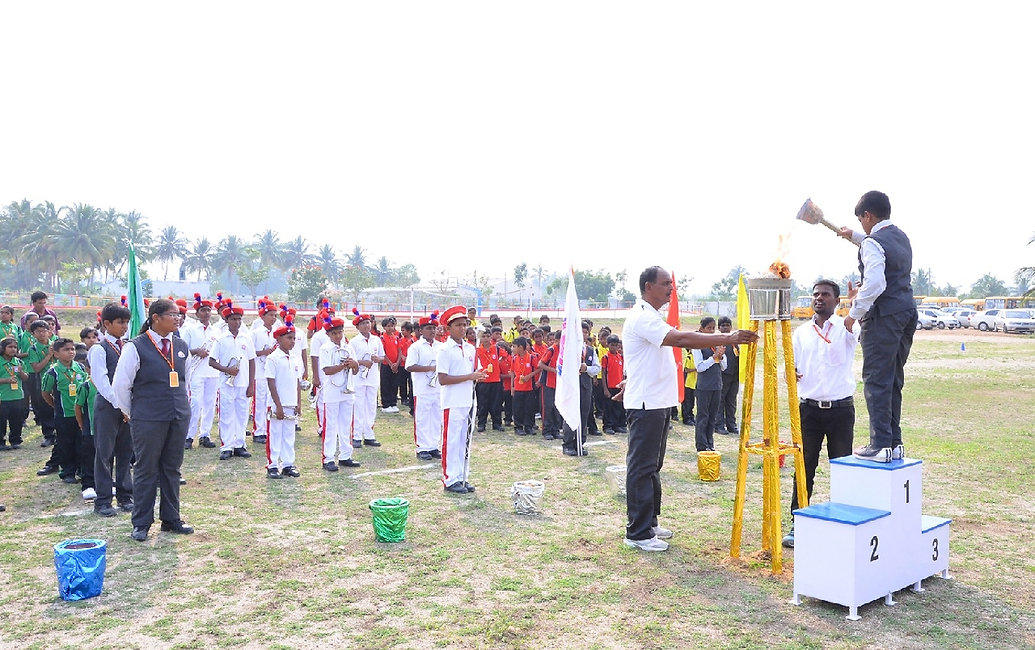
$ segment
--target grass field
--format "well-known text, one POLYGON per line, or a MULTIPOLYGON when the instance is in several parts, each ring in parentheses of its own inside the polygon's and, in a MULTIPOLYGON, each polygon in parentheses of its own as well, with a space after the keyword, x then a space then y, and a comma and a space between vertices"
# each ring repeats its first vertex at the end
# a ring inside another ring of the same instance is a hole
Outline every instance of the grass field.
MULTIPOLYGON (((728 559, 737 441, 717 435, 724 479, 714 484, 698 481, 692 430, 675 425, 663 475, 665 495, 662 523, 676 532, 670 552, 645 555, 622 546, 625 504, 607 491, 605 467, 624 463, 625 435, 594 438, 588 458, 562 457, 558 444, 506 434, 478 434, 472 449, 474 496, 443 494, 437 465, 415 460, 409 415, 378 415, 377 430, 384 447, 357 451, 362 468, 332 474, 322 471, 311 411, 297 445, 301 479, 266 480, 261 455, 220 463, 217 450, 194 449, 185 453, 182 513, 198 530, 189 538, 157 532, 144 544, 131 541, 128 515, 102 520, 82 501, 76 487, 34 475, 50 451, 39 448, 39 428, 29 428, 25 448, 0 455, 0 499, 9 507, 0 520, 0 648, 408 647, 785 648, 1035 647, 1035 488, 1035 338, 1013 336, 973 337, 963 352, 956 337, 920 334, 907 370, 905 436, 909 454, 924 460, 924 513, 952 517, 951 580, 928 579, 925 593, 901 592, 893 609, 876 602, 861 608, 862 621, 845 621, 846 608, 808 599, 801 607, 790 606, 793 552, 785 553, 785 573, 774 577, 759 557, 761 466, 751 464, 742 562, 728 559), (108 541, 108 569, 102 596, 69 604, 57 598, 52 545, 72 537, 97 537, 108 541), (411 502, 406 542, 392 545, 375 542, 368 502, 386 496, 403 496, 411 502), (509 490, 514 481, 535 478, 546 482, 542 516, 514 515, 509 490)), ((830 475, 823 459, 813 501, 826 500, 830 475)), ((866 439, 866 411, 860 405, 855 440, 866 439)), ((783 510, 789 509, 790 469, 782 474, 783 510)))

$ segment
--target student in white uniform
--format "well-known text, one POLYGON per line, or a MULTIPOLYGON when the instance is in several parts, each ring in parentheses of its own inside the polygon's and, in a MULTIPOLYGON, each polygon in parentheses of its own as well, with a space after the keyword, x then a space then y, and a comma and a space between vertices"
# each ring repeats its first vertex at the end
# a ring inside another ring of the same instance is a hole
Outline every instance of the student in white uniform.
POLYGON ((442 321, 446 324, 449 335, 438 356, 437 367, 444 424, 442 437, 443 483, 445 491, 461 494, 475 492, 475 487, 469 483, 469 457, 471 437, 471 421, 474 402, 474 383, 487 377, 485 370, 475 370, 475 348, 464 339, 468 324, 466 310, 461 304, 444 311, 442 321))
POLYGON ((312 324, 314 329, 313 333, 309 340, 309 358, 311 365, 314 396, 314 405, 316 409, 318 431, 323 432, 322 415, 322 400, 321 395, 322 377, 319 369, 321 348, 329 340, 326 329, 335 312, 326 299, 321 299, 321 308, 315 317, 312 324))
POLYGON ((406 370, 411 373, 413 389, 414 429, 414 437, 417 458, 421 460, 430 460, 442 457, 441 452, 443 418, 437 376, 437 357, 443 344, 435 340, 435 335, 438 324, 438 313, 434 311, 430 317, 422 317, 419 321, 421 338, 410 346, 406 359, 406 370))
POLYGON ((324 470, 332 472, 338 471, 338 466, 357 467, 361 464, 353 459, 352 430, 355 400, 354 392, 346 392, 355 381, 359 368, 353 348, 344 337, 344 320, 330 317, 325 324, 325 335, 327 339, 322 345, 317 363, 321 380, 320 401, 318 408, 321 413, 321 435, 323 442, 322 466, 324 470))
POLYGON ((353 338, 350 342, 356 354, 360 369, 356 381, 355 404, 355 424, 353 438, 353 446, 357 448, 363 445, 378 447, 382 444, 376 440, 373 428, 376 415, 377 394, 380 381, 379 364, 383 361, 384 353, 380 338, 371 334, 373 316, 369 314, 361 314, 354 309, 355 317, 352 322, 359 331, 359 335, 353 338))
POLYGON ((255 348, 250 334, 242 328, 243 308, 233 306, 228 298, 221 313, 227 325, 227 333, 218 340, 208 359, 209 365, 221 373, 218 381, 220 406, 219 429, 221 444, 220 460, 229 460, 234 456, 247 458, 251 456, 245 445, 245 430, 249 403, 254 394, 255 367, 255 348))
POLYGON ((251 325, 250 330, 256 354, 256 370, 255 393, 252 400, 253 414, 253 442, 257 444, 265 444, 267 437, 267 412, 268 388, 265 379, 265 364, 268 356, 276 350, 278 344, 273 336, 273 327, 277 319, 277 309, 267 296, 258 301, 258 317, 251 325))
MULTIPOLYGON (((291 354, 296 366, 301 368, 300 380, 304 382, 308 382, 310 377, 309 372, 309 363, 308 340, 304 329, 295 329, 296 337, 294 346, 291 350, 291 354)), ((284 305, 281 305, 281 317, 286 323, 289 316, 294 326, 296 311, 294 308, 288 308, 284 305)), ((295 420, 294 427, 296 432, 301 430, 299 422, 295 420)))
POLYGON ((266 379, 269 391, 269 403, 267 450, 267 478, 299 477, 300 473, 295 466, 295 430, 294 425, 299 413, 301 394, 300 382, 301 370, 291 352, 297 339, 292 316, 288 313, 284 325, 273 331, 279 348, 266 359, 266 379))
POLYGON ((207 359, 221 334, 218 329, 211 324, 212 302, 201 298, 200 294, 195 293, 194 307, 196 320, 183 325, 180 329, 180 336, 188 344, 191 354, 187 364, 191 416, 186 435, 185 448, 192 449, 194 437, 198 436, 199 446, 210 448, 217 446, 211 441, 210 434, 214 418, 218 383, 218 371, 210 366, 207 359))

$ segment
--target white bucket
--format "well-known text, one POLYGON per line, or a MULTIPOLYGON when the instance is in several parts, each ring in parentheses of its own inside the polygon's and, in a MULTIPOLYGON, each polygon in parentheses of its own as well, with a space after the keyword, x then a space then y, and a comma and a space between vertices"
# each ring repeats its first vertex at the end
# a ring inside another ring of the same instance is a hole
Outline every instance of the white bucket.
POLYGON ((626 497, 626 465, 615 465, 609 466, 605 469, 605 477, 612 496, 619 497, 626 497))
POLYGON ((544 493, 545 485, 542 481, 532 480, 517 481, 513 484, 511 492, 516 514, 531 515, 540 514, 539 502, 544 493))

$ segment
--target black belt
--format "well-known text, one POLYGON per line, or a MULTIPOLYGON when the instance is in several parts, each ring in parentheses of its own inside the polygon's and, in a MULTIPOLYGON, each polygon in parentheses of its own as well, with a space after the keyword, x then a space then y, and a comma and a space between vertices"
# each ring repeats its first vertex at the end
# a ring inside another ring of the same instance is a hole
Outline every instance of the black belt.
POLYGON ((801 398, 800 403, 807 405, 817 407, 821 409, 828 409, 832 408, 854 406, 854 400, 851 396, 843 399, 830 401, 815 400, 806 398, 801 398))

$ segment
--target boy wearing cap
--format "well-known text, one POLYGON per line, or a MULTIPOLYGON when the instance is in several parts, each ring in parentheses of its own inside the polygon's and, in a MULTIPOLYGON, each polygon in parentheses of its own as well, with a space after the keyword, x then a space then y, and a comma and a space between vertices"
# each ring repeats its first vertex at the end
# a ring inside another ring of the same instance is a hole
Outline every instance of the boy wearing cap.
POLYGON ((209 448, 216 447, 210 437, 214 416, 219 377, 219 372, 208 363, 208 358, 221 334, 218 328, 211 323, 212 301, 202 299, 200 293, 195 293, 194 305, 196 320, 179 328, 181 338, 187 343, 190 350, 190 357, 187 364, 187 377, 189 384, 189 396, 191 415, 185 441, 185 449, 192 449, 195 435, 198 435, 199 446, 209 448))
MULTIPOLYGON (((300 369, 299 377, 301 381, 309 381, 310 377, 310 357, 308 339, 306 331, 296 329, 295 343, 290 353, 296 369, 300 369)), ((294 325, 297 310, 281 305, 281 314, 286 324, 288 315, 294 325)), ((301 427, 298 421, 294 422, 294 430, 297 432, 301 431, 301 427)))
POLYGON ((436 311, 429 317, 422 317, 419 321, 421 338, 408 349, 406 360, 406 368, 411 375, 413 387, 414 437, 417 458, 421 460, 430 460, 441 457, 442 432, 443 420, 437 376, 437 357, 444 344, 437 341, 435 335, 438 323, 436 311))
POLYGON ((354 393, 346 393, 344 389, 348 373, 357 374, 359 369, 354 350, 344 337, 344 320, 327 316, 324 324, 326 341, 322 344, 316 364, 321 381, 320 398, 318 406, 320 417, 320 432, 323 443, 322 465, 325 471, 338 472, 338 466, 357 467, 361 464, 353 459, 352 430, 355 401, 354 393))
POLYGON ((353 446, 357 448, 363 445, 378 447, 382 444, 376 440, 373 428, 376 416, 377 391, 380 380, 379 367, 384 358, 384 352, 380 338, 371 334, 373 318, 370 314, 360 314, 354 310, 356 316, 352 322, 360 333, 350 341, 355 352, 360 368, 355 384, 355 418, 353 438, 353 446))
POLYGON ((227 334, 220 338, 208 358, 209 365, 221 373, 219 384, 220 415, 219 420, 219 431, 221 446, 220 460, 228 460, 235 456, 247 458, 251 456, 245 446, 245 430, 249 400, 254 394, 255 362, 254 344, 249 334, 242 331, 243 308, 233 306, 232 301, 226 300, 222 314, 227 327, 227 334))
POLYGON ((255 393, 252 399, 253 421, 253 443, 266 444, 268 387, 265 378, 265 364, 268 356, 276 350, 277 346, 276 340, 273 336, 273 326, 276 322, 277 314, 275 306, 267 296, 258 301, 258 318, 251 324, 250 331, 256 356, 255 361, 256 379, 254 383, 255 393))
POLYGON ((475 492, 475 487, 469 483, 469 456, 471 437, 471 419, 474 401, 474 383, 486 379, 487 372, 475 370, 475 348, 464 340, 468 324, 465 307, 458 305, 446 310, 442 319, 448 329, 449 337, 439 354, 437 369, 444 426, 442 441, 443 471, 443 483, 445 491, 461 494, 475 492))
POLYGON ((269 392, 267 446, 267 478, 280 479, 286 476, 297 478, 300 474, 295 466, 295 423, 298 416, 301 399, 300 374, 302 370, 290 353, 296 342, 296 334, 292 316, 288 315, 283 326, 274 331, 274 335, 278 342, 278 349, 267 358, 266 365, 266 379, 269 392))
POLYGON ((382 320, 383 331, 380 336, 382 347, 384 351, 384 361, 380 367, 380 374, 381 380, 380 384, 382 411, 386 413, 398 413, 398 398, 399 388, 398 384, 400 363, 399 350, 399 344, 401 336, 396 329, 397 321, 392 315, 382 320))

